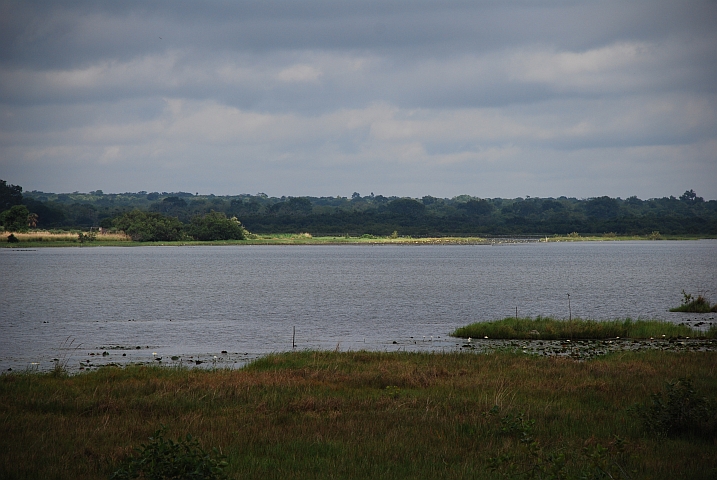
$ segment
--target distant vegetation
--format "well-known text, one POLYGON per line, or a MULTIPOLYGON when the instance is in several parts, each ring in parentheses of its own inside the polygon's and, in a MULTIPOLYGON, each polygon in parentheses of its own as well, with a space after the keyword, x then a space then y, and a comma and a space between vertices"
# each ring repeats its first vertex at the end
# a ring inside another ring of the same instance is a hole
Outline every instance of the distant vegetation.
POLYGON ((490 339, 533 339, 538 340, 581 339, 636 338, 643 339, 652 338, 700 337, 717 338, 717 328, 713 327, 704 332, 682 325, 678 325, 667 322, 657 321, 631 320, 597 321, 577 319, 569 320, 558 320, 546 317, 528 318, 509 317, 504 319, 496 321, 474 323, 457 329, 452 335, 456 337, 482 339, 486 337, 490 339))
POLYGON ((701 295, 699 295, 695 298, 692 294, 689 294, 682 290, 683 298, 682 304, 678 307, 670 309, 671 312, 681 312, 700 313, 717 312, 717 304, 711 306, 709 300, 701 295))
POLYGON ((237 218, 248 231, 257 234, 294 233, 307 232, 315 237, 341 235, 409 236, 422 237, 508 235, 570 235, 576 238, 595 234, 607 237, 638 235, 659 239, 666 235, 717 236, 717 200, 706 201, 691 190, 680 196, 649 199, 600 197, 586 199, 566 198, 482 198, 463 195, 448 199, 425 196, 421 198, 404 198, 354 194, 350 197, 269 197, 265 194, 225 196, 201 195, 184 192, 146 192, 105 194, 101 190, 58 194, 35 191, 23 193, 22 188, 0 180, 0 223, 9 231, 21 231, 31 226, 44 229, 101 227, 120 229, 127 226, 127 214, 138 220, 141 211, 148 225, 134 225, 136 234, 125 232, 137 238, 175 238, 179 230, 191 238, 237 237, 228 224, 216 229, 203 223, 209 214, 209 221, 219 220, 219 213, 227 219, 237 218))

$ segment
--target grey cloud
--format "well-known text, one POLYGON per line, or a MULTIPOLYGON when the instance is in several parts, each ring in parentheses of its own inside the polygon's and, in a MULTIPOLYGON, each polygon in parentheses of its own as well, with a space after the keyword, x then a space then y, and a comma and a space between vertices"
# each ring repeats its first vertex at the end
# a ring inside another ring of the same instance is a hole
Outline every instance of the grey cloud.
POLYGON ((486 184, 495 190, 489 196, 577 194, 559 190, 569 176, 594 194, 659 196, 673 179, 709 198, 717 194, 704 172, 714 172, 717 119, 717 3, 706 1, 448 1, 216 1, 146 1, 0 2, 0 178, 29 187, 72 190, 197 190, 230 193, 273 190, 277 194, 338 194, 330 189, 375 191, 403 195, 472 193, 486 184), (630 192, 627 180, 615 180, 639 170, 653 172, 639 186, 654 193, 630 192), (137 179, 152 179, 156 186, 132 183, 137 179), (696 166, 691 171, 679 167, 684 161, 696 166))

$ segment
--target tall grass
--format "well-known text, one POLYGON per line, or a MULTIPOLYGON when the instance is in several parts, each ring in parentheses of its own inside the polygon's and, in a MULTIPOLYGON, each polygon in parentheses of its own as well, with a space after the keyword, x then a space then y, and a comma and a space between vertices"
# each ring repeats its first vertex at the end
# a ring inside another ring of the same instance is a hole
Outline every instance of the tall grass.
POLYGON ((667 322, 650 320, 642 320, 634 321, 630 319, 607 321, 600 321, 576 319, 570 320, 559 320, 547 317, 527 318, 508 317, 501 320, 475 323, 459 328, 452 333, 453 336, 465 338, 514 339, 543 339, 547 340, 564 339, 603 339, 620 337, 646 339, 651 337, 656 338, 696 337, 717 338, 717 329, 711 328, 705 332, 683 325, 678 325, 667 322))
MULTIPOLYGON (((56 231, 46 231, 35 230, 24 233, 16 232, 12 233, 19 241, 27 243, 32 242, 78 242, 78 232, 56 231)), ((114 242, 131 241, 131 238, 123 233, 100 233, 94 239, 94 241, 105 242, 114 242)), ((7 239, 11 232, 0 232, 0 239, 7 239)))
POLYGON ((532 461, 517 439, 505 433, 487 413, 496 405, 501 414, 532 421, 532 435, 545 452, 563 452, 566 462, 565 474, 576 478, 592 466, 583 452, 586 446, 609 445, 616 435, 624 440, 632 478, 712 478, 717 471, 717 450, 709 443, 683 438, 659 439, 643 430, 640 420, 626 411, 628 406, 645 401, 671 381, 684 377, 692 377, 695 390, 711 398, 717 397, 716 353, 627 352, 584 362, 501 353, 487 355, 423 353, 323 352, 304 351, 266 356, 241 370, 204 371, 155 367, 106 368, 80 375, 22 374, 0 375, 0 478, 105 478, 162 424, 167 426, 166 438, 180 438, 190 433, 207 451, 216 446, 227 458, 230 477, 251 479, 346 478, 497 478, 488 468, 491 458, 512 454, 517 462, 532 461))

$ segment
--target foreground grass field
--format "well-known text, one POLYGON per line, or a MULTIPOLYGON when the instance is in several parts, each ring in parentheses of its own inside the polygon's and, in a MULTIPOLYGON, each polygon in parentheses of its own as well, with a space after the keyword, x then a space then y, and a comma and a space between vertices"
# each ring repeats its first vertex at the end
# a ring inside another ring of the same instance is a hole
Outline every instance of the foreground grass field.
POLYGON ((599 478, 600 467, 614 472, 615 478, 715 478, 717 471, 717 442, 712 438, 654 436, 627 407, 649 401, 651 393, 664 391, 666 382, 689 376, 696 392, 715 400, 717 396, 717 353, 625 352, 579 362, 569 359, 535 357, 511 353, 473 354, 334 352, 307 351, 266 356, 242 370, 205 371, 155 367, 106 368, 90 373, 71 376, 60 374, 16 374, 0 376, 0 479, 58 478, 77 479, 105 478, 163 423, 170 438, 193 434, 207 450, 216 447, 227 456, 231 478, 501 478, 527 478, 530 472, 560 468, 564 478, 599 478))

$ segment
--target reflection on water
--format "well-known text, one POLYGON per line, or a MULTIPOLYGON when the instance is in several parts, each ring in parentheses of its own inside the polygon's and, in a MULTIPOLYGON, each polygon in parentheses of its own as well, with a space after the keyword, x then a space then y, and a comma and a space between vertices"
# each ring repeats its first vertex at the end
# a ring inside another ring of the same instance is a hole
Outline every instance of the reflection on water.
POLYGON ((177 358, 185 364, 238 364, 262 354, 291 349, 294 326, 297 348, 394 350, 456 348, 456 341, 448 336, 453 329, 471 322, 514 316, 516 307, 519 315, 568 317, 568 292, 573 316, 596 319, 653 318, 675 321, 714 321, 714 314, 675 314, 666 310, 680 303, 682 289, 717 299, 717 241, 663 242, 552 243, 493 246, 304 246, 53 248, 19 251, 0 248, 0 370, 26 368, 34 361, 37 368, 50 368, 53 358, 68 359, 68 366, 114 362, 177 358), (74 341, 72 349, 62 345, 74 341))

